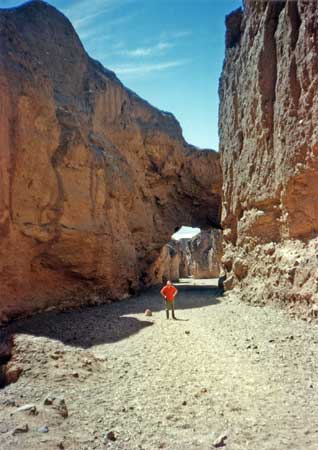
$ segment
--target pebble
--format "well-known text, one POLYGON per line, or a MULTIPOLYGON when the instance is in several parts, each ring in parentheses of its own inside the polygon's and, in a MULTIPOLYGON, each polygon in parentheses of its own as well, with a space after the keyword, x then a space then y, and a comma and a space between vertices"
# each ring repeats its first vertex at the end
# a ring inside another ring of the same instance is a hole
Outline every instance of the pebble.
POLYGON ((37 415, 38 413, 35 405, 33 404, 27 404, 20 407, 10 414, 12 415, 18 412, 28 412, 28 414, 33 415, 37 415))
POLYGON ((2 405, 12 407, 16 406, 16 401, 13 399, 6 399, 2 401, 1 400, 1 404, 4 404, 2 405))
POLYGON ((67 418, 68 416, 68 411, 64 398, 58 398, 55 403, 54 406, 54 407, 63 418, 67 418))
POLYGON ((29 428, 28 424, 23 424, 25 425, 20 425, 15 428, 12 432, 13 435, 21 433, 25 433, 29 431, 29 428))
POLYGON ((227 438, 227 436, 223 434, 224 435, 220 435, 213 443, 213 445, 215 448, 219 448, 225 446, 226 444, 225 442, 227 438))
POLYGON ((149 316, 147 317, 152 316, 152 311, 150 309, 146 309, 144 314, 146 315, 144 316, 149 316))
POLYGON ((48 425, 47 427, 45 424, 45 426, 38 428, 38 429, 37 431, 41 433, 48 433, 49 431, 48 425))
POLYGON ((115 441, 116 441, 116 437, 114 432, 113 431, 109 431, 106 436, 108 440, 115 441))
POLYGON ((51 395, 49 395, 44 399, 43 404, 46 405, 52 405, 55 399, 55 397, 51 395))

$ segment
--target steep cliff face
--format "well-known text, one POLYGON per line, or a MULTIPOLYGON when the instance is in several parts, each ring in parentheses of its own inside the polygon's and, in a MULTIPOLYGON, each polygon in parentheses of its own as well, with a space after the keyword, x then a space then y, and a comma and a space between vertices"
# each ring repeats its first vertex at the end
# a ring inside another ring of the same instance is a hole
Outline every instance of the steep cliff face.
POLYGON ((155 262, 152 266, 150 271, 152 284, 160 284, 164 283, 168 280, 173 281, 179 281, 180 275, 180 266, 182 255, 180 251, 179 242, 175 240, 172 240, 162 248, 159 256, 155 262))
POLYGON ((181 256, 180 271, 180 277, 186 277, 190 276, 197 279, 212 278, 216 278, 220 275, 222 252, 222 232, 219 230, 204 230, 191 239, 184 240, 180 240, 180 252, 181 256))
POLYGON ((222 252, 222 230, 203 230, 192 238, 185 238, 178 240, 172 240, 162 248, 160 255, 151 268, 151 283, 161 283, 167 280, 177 281, 181 278, 192 277, 198 279, 216 278, 220 276, 222 252))
POLYGON ((316 2, 290 1, 260 1, 245 0, 243 11, 237 10, 227 18, 226 55, 219 89, 220 99, 220 111, 219 120, 224 188, 222 221, 224 228, 225 247, 224 264, 227 274, 226 288, 239 287, 246 298, 267 301, 272 297, 287 301, 300 300, 311 304, 317 300, 318 284, 317 260, 318 200, 318 133, 317 129, 318 109, 318 50, 317 31, 318 7, 316 2))
POLYGON ((54 305, 75 304, 127 296, 149 283, 148 268, 158 256, 162 247, 183 223, 191 226, 218 225, 220 221, 221 174, 218 156, 214 151, 198 151, 184 141, 179 124, 172 115, 156 109, 123 86, 116 76, 87 55, 70 22, 54 8, 41 1, 32 1, 16 9, 0 11, 0 192, 0 282, 1 286, 0 311, 3 317, 54 305))

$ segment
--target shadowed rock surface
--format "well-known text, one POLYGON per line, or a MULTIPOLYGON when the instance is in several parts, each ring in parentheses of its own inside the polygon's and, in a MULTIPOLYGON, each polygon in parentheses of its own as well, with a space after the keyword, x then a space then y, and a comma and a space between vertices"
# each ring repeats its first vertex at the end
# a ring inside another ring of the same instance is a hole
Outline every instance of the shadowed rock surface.
POLYGON ((179 124, 171 114, 156 109, 123 86, 114 74, 88 56, 70 22, 58 11, 44 2, 33 1, 18 8, 0 11, 0 188, 1 192, 0 203, 0 280, 1 286, 0 315, 2 319, 38 309, 122 298, 149 284, 148 270, 172 235, 183 223, 192 226, 218 226, 220 221, 221 173, 218 154, 212 151, 199 151, 185 142, 179 124))
POLYGON ((222 223, 224 228, 225 247, 224 264, 227 274, 226 289, 239 288, 245 298, 252 301, 267 301, 271 299, 279 299, 290 303, 300 300, 303 307, 312 307, 317 300, 318 286, 317 256, 318 204, 318 144, 317 133, 318 105, 317 97, 318 75, 317 59, 318 55, 317 31, 318 9, 317 2, 288 1, 264 2, 245 0, 244 11, 238 10, 227 19, 226 55, 219 90, 221 104, 219 117, 221 154, 224 184, 222 223))
POLYGON ((168 280, 174 281, 178 281, 180 277, 180 266, 182 258, 182 254, 180 248, 179 241, 175 240, 171 240, 170 242, 163 247, 158 258, 153 265, 151 269, 151 278, 152 284, 164 283, 168 280))

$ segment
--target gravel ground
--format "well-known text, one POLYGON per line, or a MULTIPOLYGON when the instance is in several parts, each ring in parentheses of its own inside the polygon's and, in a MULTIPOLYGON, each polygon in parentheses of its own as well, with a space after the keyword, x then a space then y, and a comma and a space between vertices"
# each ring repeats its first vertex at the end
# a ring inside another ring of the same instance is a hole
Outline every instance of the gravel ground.
POLYGON ((290 318, 285 312, 273 307, 253 307, 240 302, 230 295, 221 297, 219 290, 208 281, 203 282, 184 280, 180 287, 176 307, 177 321, 166 320, 158 290, 151 290, 139 296, 119 303, 60 313, 50 311, 13 324, 16 345, 12 365, 21 367, 23 372, 18 381, 0 390, 0 450, 52 450, 56 449, 79 450, 89 449, 140 450, 168 449, 173 450, 211 450, 218 447, 230 450, 318 450, 318 329, 316 324, 290 318), (146 307, 153 311, 151 318, 144 315, 146 307), (24 412, 17 408, 29 404, 24 412))

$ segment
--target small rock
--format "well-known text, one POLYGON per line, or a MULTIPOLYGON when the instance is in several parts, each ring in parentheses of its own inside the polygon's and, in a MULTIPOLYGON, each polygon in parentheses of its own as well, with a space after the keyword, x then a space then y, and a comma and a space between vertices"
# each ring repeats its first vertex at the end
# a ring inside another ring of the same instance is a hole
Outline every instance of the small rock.
POLYGON ((48 405, 52 405, 55 399, 55 397, 51 395, 49 395, 44 399, 43 404, 47 406, 48 405))
POLYGON ((64 398, 60 398, 56 400, 54 407, 63 418, 67 418, 68 416, 68 411, 64 398))
POLYGON ((29 429, 28 424, 23 424, 25 425, 20 425, 15 428, 12 433, 13 435, 21 433, 25 433, 29 431, 29 429))
POLYGON ((13 399, 9 399, 11 398, 7 399, 6 399, 1 402, 4 406, 12 407, 16 406, 16 401, 13 399))
POLYGON ((213 445, 215 448, 219 448, 222 447, 226 445, 225 440, 226 442, 227 436, 225 435, 221 435, 214 441, 213 445))
POLYGON ((187 401, 183 401, 182 404, 184 406, 188 405, 187 404, 187 401))
POLYGON ((78 372, 73 372, 72 375, 74 378, 79 378, 79 376, 78 372))
POLYGON ((207 393, 207 389, 206 388, 202 388, 201 391, 201 393, 207 393))
POLYGON ((115 441, 116 441, 116 437, 114 432, 113 431, 109 431, 106 436, 108 440, 115 441))
POLYGON ((47 427, 46 425, 44 426, 39 428, 37 431, 41 433, 48 433, 49 431, 48 425, 47 427))
POLYGON ((12 413, 10 414, 13 414, 19 412, 27 412, 31 415, 37 415, 37 413, 38 413, 35 405, 33 404, 27 404, 20 407, 12 413))
POLYGON ((189 330, 185 330, 185 334, 189 335, 190 333, 190 331, 189 330))
POLYGON ((146 315, 144 316, 149 316, 147 317, 152 316, 152 311, 150 309, 146 309, 144 314, 146 315))
POLYGON ((0 434, 8 432, 8 426, 4 423, 0 423, 0 434))
POLYGON ((22 368, 18 366, 14 365, 13 365, 6 369, 5 377, 6 381, 6 385, 7 384, 15 383, 19 378, 22 372, 22 368))

